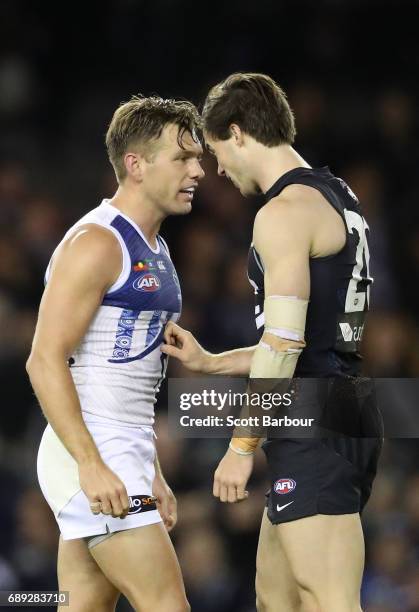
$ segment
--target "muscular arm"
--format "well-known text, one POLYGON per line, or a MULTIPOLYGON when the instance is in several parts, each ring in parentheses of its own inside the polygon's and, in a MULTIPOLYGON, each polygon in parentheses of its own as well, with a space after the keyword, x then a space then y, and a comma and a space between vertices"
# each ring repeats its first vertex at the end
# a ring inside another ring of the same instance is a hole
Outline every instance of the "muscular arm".
MULTIPOLYGON (((264 280, 265 296, 291 296, 302 299, 308 299, 310 291, 309 259, 310 255, 313 230, 307 224, 304 207, 295 202, 277 198, 261 209, 256 217, 254 227, 253 243, 261 258, 265 269, 264 280)), ((278 337, 265 332, 261 339, 274 347, 279 344, 278 337)))
MULTIPOLYGON (((304 207, 295 202, 277 198, 261 209, 255 219, 253 242, 264 264, 265 271, 264 282, 266 296, 276 295, 293 296, 308 300, 309 292, 309 258, 311 247, 312 228, 307 223, 304 207)), ((198 343, 192 334, 174 323, 168 323, 165 333, 165 343, 162 347, 163 352, 180 360, 189 370, 206 374, 229 375, 249 375, 256 346, 241 348, 217 354, 211 354, 198 343)), ((280 338, 265 332, 261 340, 282 351, 284 346, 280 338)))
MULTIPOLYGON (((253 242, 263 262, 265 271, 264 281, 266 297, 275 296, 288 296, 302 300, 308 300, 310 290, 309 259, 311 244, 310 229, 305 222, 303 209, 296 203, 274 200, 258 212, 255 222, 253 242)), ((245 486, 253 468, 253 452, 260 441, 256 438, 233 438, 231 445, 238 450, 229 449, 215 472, 213 492, 222 501, 236 502, 246 498, 245 486)), ((285 352, 289 349, 301 349, 305 343, 282 338, 278 335, 265 331, 260 342, 270 346, 274 352, 285 352)), ((257 360, 257 349, 252 356, 251 372, 257 371, 256 377, 279 378, 292 376, 288 366, 286 375, 279 367, 273 374, 272 367, 265 373, 257 360)))
MULTIPOLYGON (((100 456, 92 438, 83 421, 79 400, 67 361, 81 341, 107 290, 117 278, 122 265, 122 255, 118 242, 109 231, 94 225, 86 225, 79 229, 62 245, 54 258, 48 283, 42 298, 31 353, 27 363, 27 369, 32 385, 45 415, 55 432, 79 466, 81 484, 83 489, 82 473, 87 465, 95 473, 102 468, 100 456)), ((102 487, 92 485, 89 477, 84 489, 87 495, 97 493, 93 489, 102 487)), ((100 481, 104 474, 96 476, 100 481)))

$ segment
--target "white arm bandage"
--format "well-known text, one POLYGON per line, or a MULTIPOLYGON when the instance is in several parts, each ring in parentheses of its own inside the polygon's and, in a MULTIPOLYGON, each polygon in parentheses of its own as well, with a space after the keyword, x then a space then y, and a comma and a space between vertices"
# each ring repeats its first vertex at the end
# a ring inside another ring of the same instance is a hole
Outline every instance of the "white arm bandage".
MULTIPOLYGON (((268 296, 264 302, 265 326, 265 333, 272 334, 278 338, 279 349, 273 347, 265 341, 260 341, 254 352, 250 373, 250 378, 265 378, 269 379, 292 378, 296 367, 298 358, 305 344, 304 335, 308 301, 296 297, 282 296, 268 296)), ((230 443, 230 449, 240 455, 252 455, 260 441, 257 437, 233 437, 230 443)))
POLYGON ((265 324, 265 332, 276 336, 283 341, 284 350, 277 350, 262 340, 257 347, 253 356, 250 374, 250 378, 291 378, 294 373, 298 358, 302 350, 304 342, 304 333, 308 301, 294 297, 282 296, 268 296, 264 302, 265 324), (301 344, 294 347, 293 342, 301 344))

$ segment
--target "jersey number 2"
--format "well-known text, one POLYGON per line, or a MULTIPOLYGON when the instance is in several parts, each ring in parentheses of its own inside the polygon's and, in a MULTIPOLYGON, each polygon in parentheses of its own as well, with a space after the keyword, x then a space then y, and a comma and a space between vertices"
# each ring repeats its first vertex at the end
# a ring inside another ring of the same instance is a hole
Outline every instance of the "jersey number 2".
POLYGON ((369 263, 370 257, 366 233, 366 229, 369 229, 368 225, 363 217, 354 211, 344 209, 344 215, 349 233, 353 235, 355 229, 359 237, 356 249, 356 262, 353 268, 347 291, 345 303, 345 313, 360 311, 364 311, 366 303, 369 304, 369 286, 364 290, 358 291, 358 283, 366 278, 369 278, 369 263), (362 269, 366 266, 366 277, 361 275, 362 269))

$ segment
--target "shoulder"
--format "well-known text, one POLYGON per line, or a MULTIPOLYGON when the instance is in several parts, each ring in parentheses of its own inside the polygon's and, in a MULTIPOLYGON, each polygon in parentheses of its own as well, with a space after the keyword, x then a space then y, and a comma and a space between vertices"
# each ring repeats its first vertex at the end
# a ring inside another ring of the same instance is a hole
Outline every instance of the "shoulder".
POLYGON ((51 272, 65 269, 68 276, 75 274, 83 276, 90 275, 93 281, 92 272, 95 272, 94 279, 105 282, 112 281, 120 273, 122 262, 122 251, 118 240, 111 230, 94 223, 87 223, 78 226, 66 236, 54 255, 51 272))
POLYGON ((305 201, 296 194, 287 193, 286 195, 281 194, 271 200, 259 210, 255 218, 254 229, 254 237, 257 238, 262 235, 265 241, 271 235, 276 237, 276 239, 282 238, 286 239, 293 238, 304 239, 310 232, 310 228, 311 224, 310 219, 309 209, 305 201))
POLYGON ((83 256, 87 259, 96 257, 106 253, 107 255, 118 254, 120 251, 119 241, 111 230, 97 224, 91 223, 86 223, 76 227, 66 238, 61 245, 61 251, 70 251, 73 253, 77 253, 83 256))

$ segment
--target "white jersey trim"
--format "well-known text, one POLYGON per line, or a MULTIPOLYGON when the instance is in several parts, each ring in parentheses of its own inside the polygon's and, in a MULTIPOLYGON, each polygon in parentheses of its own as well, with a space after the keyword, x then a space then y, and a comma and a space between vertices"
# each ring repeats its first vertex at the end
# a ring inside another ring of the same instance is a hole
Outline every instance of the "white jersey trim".
POLYGON ((134 227, 150 250, 155 254, 160 254, 160 243, 156 237, 157 247, 155 248, 152 247, 144 235, 141 229, 135 222, 133 219, 123 213, 116 207, 111 204, 109 199, 104 199, 101 204, 101 206, 105 205, 111 208, 115 213, 123 218, 134 227))
POLYGON ((166 241, 165 240, 161 235, 158 235, 159 238, 163 245, 163 247, 165 250, 169 258, 171 258, 169 248, 166 241))
MULTIPOLYGON (((120 289, 124 285, 128 278, 130 274, 131 268, 131 259, 125 243, 120 234, 117 230, 110 225, 104 225, 102 226, 110 230, 116 237, 121 247, 123 258, 123 263, 121 272, 114 284, 109 288, 106 294, 107 295, 116 291, 120 289)), ((100 223, 97 224, 101 225, 100 223)))

